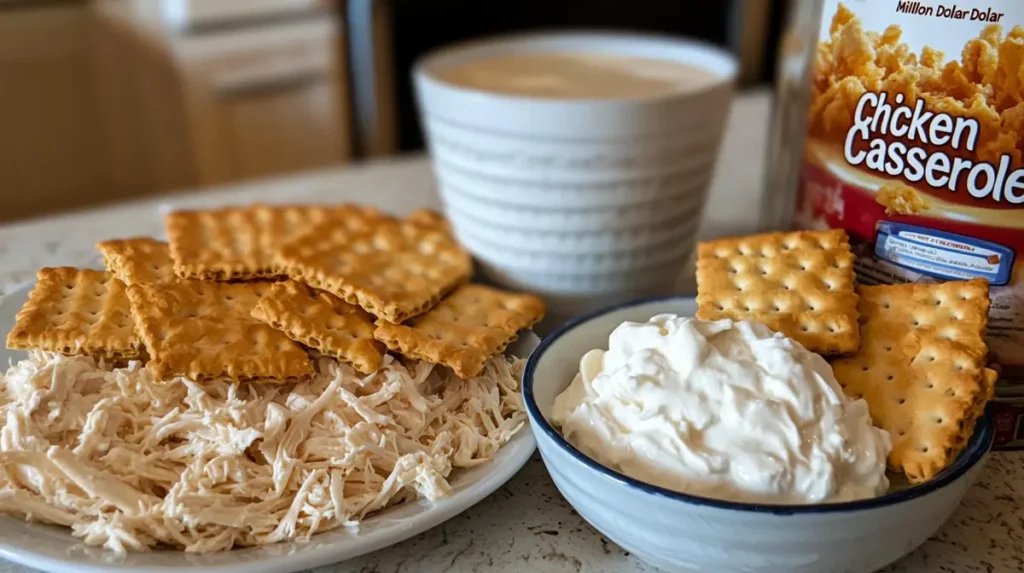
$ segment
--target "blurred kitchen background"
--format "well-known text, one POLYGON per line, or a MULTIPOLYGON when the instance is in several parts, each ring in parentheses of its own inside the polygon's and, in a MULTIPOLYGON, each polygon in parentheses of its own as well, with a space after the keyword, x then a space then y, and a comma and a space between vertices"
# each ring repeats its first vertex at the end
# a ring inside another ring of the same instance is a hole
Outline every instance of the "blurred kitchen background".
POLYGON ((409 69, 420 55, 439 46, 479 36, 551 28, 620 29, 699 38, 730 48, 740 59, 745 88, 771 82, 785 1, 775 0, 375 0, 0 0, 0 221, 167 192, 369 160, 421 150, 423 144, 415 112, 409 69))

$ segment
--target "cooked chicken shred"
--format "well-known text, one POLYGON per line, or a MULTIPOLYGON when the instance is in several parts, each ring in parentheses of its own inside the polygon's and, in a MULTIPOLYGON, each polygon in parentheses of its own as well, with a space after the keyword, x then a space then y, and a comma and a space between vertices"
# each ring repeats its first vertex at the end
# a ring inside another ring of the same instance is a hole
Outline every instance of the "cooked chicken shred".
POLYGON ((318 359, 318 374, 309 382, 281 385, 221 381, 198 383, 182 378, 159 385, 139 362, 111 370, 89 358, 35 352, 0 376, 0 512, 68 527, 86 543, 121 553, 170 546, 197 554, 303 538, 340 526, 355 527, 367 515, 398 502, 418 497, 434 501, 452 492, 448 478, 453 469, 485 463, 524 425, 526 418, 517 388, 523 361, 499 357, 489 360, 481 376, 463 381, 446 370, 421 362, 406 364, 389 356, 379 372, 365 377, 327 357, 318 359))

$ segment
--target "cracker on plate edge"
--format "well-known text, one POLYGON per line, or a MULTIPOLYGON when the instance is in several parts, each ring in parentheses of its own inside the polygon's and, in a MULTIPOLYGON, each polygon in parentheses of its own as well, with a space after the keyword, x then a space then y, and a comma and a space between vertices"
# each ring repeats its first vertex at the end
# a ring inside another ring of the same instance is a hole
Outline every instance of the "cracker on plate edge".
POLYGON ((16 322, 7 338, 7 346, 12 349, 36 349, 67 354, 82 354, 115 361, 138 359, 142 353, 142 343, 136 333, 136 329, 124 283, 106 271, 68 267, 41 268, 37 273, 37 282, 29 293, 29 298, 17 315, 16 322))
POLYGON ((544 316, 544 303, 533 295, 512 293, 477 284, 464 284, 429 311, 410 320, 408 324, 400 325, 378 319, 374 335, 392 350, 405 356, 451 367, 460 378, 472 378, 480 373, 486 360, 504 350, 516 337, 518 332, 530 327, 544 316))

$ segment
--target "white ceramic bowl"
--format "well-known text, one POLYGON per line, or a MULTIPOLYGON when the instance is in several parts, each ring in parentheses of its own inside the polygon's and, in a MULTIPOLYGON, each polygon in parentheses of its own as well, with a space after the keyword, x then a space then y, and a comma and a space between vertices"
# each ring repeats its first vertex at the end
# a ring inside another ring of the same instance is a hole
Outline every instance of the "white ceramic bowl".
POLYGON ((730 104, 737 67, 732 56, 710 45, 677 39, 616 34, 558 33, 491 39, 440 50, 417 64, 414 74, 421 117, 445 209, 461 242, 476 256, 482 273, 499 284, 529 290, 546 297, 551 310, 558 315, 575 314, 638 296, 668 292, 693 246, 730 104), (717 79, 701 87, 646 99, 551 99, 491 93, 448 84, 435 77, 437 69, 512 52, 608 53, 683 62, 710 71, 717 79))
POLYGON ((671 298, 628 304, 575 320, 545 338, 530 357, 524 376, 524 398, 541 455, 559 491, 588 522, 617 544, 646 561, 669 572, 758 573, 865 573, 877 570, 907 554, 935 533, 954 511, 980 471, 995 434, 989 416, 980 420, 967 447, 951 467, 924 485, 898 487, 883 497, 855 502, 801 506, 760 505, 730 502, 683 494, 639 482, 595 462, 567 443, 549 421, 554 399, 577 374, 579 357, 592 348, 606 348, 609 333, 623 321, 644 321, 659 313, 689 316, 697 309, 692 298, 671 298))

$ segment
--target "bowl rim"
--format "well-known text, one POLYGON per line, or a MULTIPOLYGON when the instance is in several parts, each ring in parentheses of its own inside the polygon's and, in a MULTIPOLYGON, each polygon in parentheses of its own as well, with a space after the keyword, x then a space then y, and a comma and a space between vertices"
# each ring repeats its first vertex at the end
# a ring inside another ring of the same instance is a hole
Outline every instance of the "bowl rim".
POLYGON ((853 501, 799 505, 769 504, 730 501, 688 494, 646 483, 605 466, 587 456, 567 441, 541 413, 534 392, 534 377, 537 366, 546 352, 554 347, 559 339, 567 333, 607 314, 631 307, 677 300, 694 300, 692 295, 671 295, 636 299, 607 307, 573 318, 543 338, 527 360, 522 379, 522 393, 533 431, 538 430, 577 462, 606 478, 632 489, 692 505, 743 512, 778 515, 847 513, 893 506, 930 494, 958 480, 979 462, 991 449, 994 439, 994 428, 988 408, 982 417, 977 420, 974 432, 965 448, 951 465, 927 482, 873 498, 853 501))
POLYGON ((414 61, 411 69, 414 80, 426 82, 452 93, 487 97, 500 102, 560 106, 595 106, 599 108, 632 107, 639 103, 647 104, 660 101, 688 100, 695 96, 711 93, 723 86, 735 84, 739 75, 739 63, 734 55, 714 43, 695 38, 674 37, 667 34, 644 34, 633 31, 594 27, 584 27, 559 30, 524 31, 472 37, 440 46, 421 55, 414 61), (573 51, 564 47, 541 50, 533 47, 570 42, 593 43, 607 42, 669 48, 687 52, 692 56, 698 54, 715 60, 720 69, 712 69, 693 63, 691 58, 686 60, 663 58, 667 61, 694 65, 710 72, 716 79, 699 89, 673 90, 662 94, 636 98, 557 98, 500 92, 454 84, 439 77, 437 71, 445 67, 451 61, 471 61, 488 58, 488 51, 515 53, 522 51, 567 53, 573 51))

